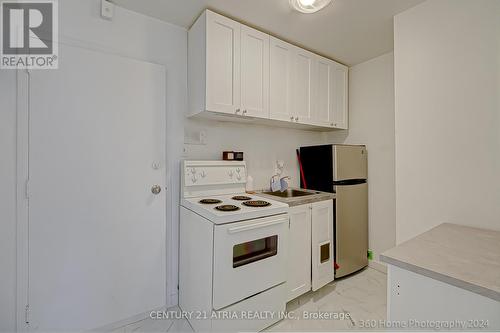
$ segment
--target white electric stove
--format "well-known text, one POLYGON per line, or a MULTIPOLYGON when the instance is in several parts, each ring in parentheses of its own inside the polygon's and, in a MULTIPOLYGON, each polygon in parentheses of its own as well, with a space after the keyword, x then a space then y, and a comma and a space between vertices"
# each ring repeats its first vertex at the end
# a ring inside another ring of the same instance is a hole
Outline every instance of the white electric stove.
POLYGON ((186 311, 189 322, 196 331, 259 331, 280 320, 285 308, 286 257, 289 225, 288 205, 272 200, 245 193, 246 175, 246 162, 226 161, 184 161, 182 167, 179 274, 179 304, 182 310, 186 311))
POLYGON ((209 220, 215 224, 221 224, 279 214, 287 213, 288 209, 288 205, 280 202, 244 193, 234 193, 236 194, 217 196, 211 195, 206 197, 188 198, 182 200, 182 205, 209 220))

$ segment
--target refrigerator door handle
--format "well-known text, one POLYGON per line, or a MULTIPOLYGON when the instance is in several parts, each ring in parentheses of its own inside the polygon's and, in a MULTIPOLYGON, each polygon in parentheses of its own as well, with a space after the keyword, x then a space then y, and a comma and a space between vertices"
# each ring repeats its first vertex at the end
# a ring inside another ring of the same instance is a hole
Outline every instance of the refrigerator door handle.
POLYGON ((348 180, 343 180, 333 181, 333 185, 336 186, 349 186, 363 184, 367 182, 367 180, 365 179, 346 179, 348 180))

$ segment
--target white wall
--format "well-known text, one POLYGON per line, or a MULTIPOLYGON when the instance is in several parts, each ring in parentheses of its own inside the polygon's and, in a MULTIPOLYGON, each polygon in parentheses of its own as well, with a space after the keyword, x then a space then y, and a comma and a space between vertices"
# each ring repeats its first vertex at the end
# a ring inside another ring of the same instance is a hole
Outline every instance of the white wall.
POLYGON ((221 159, 223 150, 238 151, 243 151, 249 173, 254 179, 255 189, 268 189, 271 176, 275 173, 275 161, 283 159, 285 166, 283 174, 291 176, 290 185, 298 187, 300 183, 298 162, 296 156, 296 149, 301 146, 319 144, 324 144, 324 133, 316 132, 241 123, 222 122, 198 119, 187 119, 185 125, 187 133, 195 133, 202 130, 207 132, 207 145, 185 145, 186 152, 183 156, 187 159, 221 159))
MULTIPOLYGON (((112 22, 100 19, 100 0, 76 0, 74 1, 59 1, 59 32, 61 41, 82 46, 165 65, 167 72, 167 142, 170 150, 169 157, 181 155, 182 147, 183 129, 177 124, 182 123, 182 114, 186 108, 187 84, 187 33, 185 29, 178 27, 117 7, 112 22)), ((15 71, 0 70, 0 151, 1 155, 0 174, 0 325, 0 331, 13 331, 15 327, 16 254, 15 203, 16 146, 15 71)), ((177 209, 178 195, 171 195, 168 207, 171 216, 177 209)), ((177 160, 171 157, 168 162, 171 169, 177 160)), ((169 230, 169 235, 177 235, 176 230, 169 230)), ((176 290, 176 286, 170 286, 171 290, 176 290)), ((175 274, 170 270, 169 274, 175 274)))
POLYGON ((395 75, 396 153, 397 243, 402 242, 443 222, 447 222, 500 230, 500 0, 429 0, 395 17, 395 75))
POLYGON ((395 166, 394 109, 394 90, 393 53, 391 52, 352 67, 349 73, 349 124, 350 128, 347 135, 343 132, 335 132, 329 135, 329 139, 333 142, 340 142, 348 144, 366 144, 368 153, 369 214, 369 247, 374 253, 374 262, 378 263, 379 254, 395 245, 395 183, 394 170, 395 166))

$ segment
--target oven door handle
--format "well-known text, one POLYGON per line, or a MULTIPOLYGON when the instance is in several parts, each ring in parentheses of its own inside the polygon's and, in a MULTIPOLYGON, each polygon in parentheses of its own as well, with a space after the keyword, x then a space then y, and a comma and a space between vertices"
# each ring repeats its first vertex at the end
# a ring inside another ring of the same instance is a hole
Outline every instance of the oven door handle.
POLYGON ((229 228, 227 233, 232 234, 245 231, 257 229, 273 225, 285 223, 288 219, 276 219, 278 220, 265 221, 248 225, 230 228, 229 228))

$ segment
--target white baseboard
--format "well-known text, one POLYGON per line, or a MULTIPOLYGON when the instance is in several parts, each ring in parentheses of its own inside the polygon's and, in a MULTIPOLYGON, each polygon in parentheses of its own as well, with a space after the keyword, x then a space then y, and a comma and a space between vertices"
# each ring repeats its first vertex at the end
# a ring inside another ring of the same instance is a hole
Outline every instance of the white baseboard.
POLYGON ((369 267, 374 269, 382 273, 387 274, 387 266, 384 264, 378 261, 371 260, 368 264, 369 267))
POLYGON ((164 311, 168 308, 164 307, 160 307, 151 311, 149 311, 135 315, 135 316, 121 320, 117 322, 111 323, 106 325, 89 331, 90 332, 110 332, 122 327, 126 326, 131 324, 145 319, 150 318, 150 313, 153 311, 164 311))

